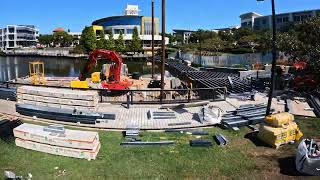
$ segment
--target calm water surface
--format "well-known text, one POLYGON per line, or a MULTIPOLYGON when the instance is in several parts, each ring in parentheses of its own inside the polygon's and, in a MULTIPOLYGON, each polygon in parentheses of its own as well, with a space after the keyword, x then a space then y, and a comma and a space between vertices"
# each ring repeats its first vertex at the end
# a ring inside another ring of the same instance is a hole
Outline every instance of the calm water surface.
MULTIPOLYGON (((31 61, 39 60, 44 62, 45 70, 45 75, 48 77, 77 77, 82 69, 86 62, 86 59, 73 59, 67 58, 35 57, 15 57, 9 56, 11 57, 0 57, 0 81, 5 81, 14 79, 20 77, 26 76, 29 74, 29 70, 28 63, 31 61)), ((142 74, 151 74, 151 67, 146 65, 146 63, 142 61, 126 61, 125 63, 128 65, 129 73, 138 72, 142 74)), ((102 64, 100 64, 94 69, 100 72, 102 64)))

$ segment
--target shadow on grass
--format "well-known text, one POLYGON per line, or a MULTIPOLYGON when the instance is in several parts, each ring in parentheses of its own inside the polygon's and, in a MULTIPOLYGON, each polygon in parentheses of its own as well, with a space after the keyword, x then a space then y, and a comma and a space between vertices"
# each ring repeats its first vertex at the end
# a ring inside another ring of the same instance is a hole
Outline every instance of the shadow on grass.
POLYGON ((251 132, 247 134, 243 137, 247 139, 248 139, 254 144, 258 147, 271 147, 271 148, 273 147, 269 145, 258 138, 258 132, 251 132))
POLYGON ((291 176, 305 176, 305 175, 300 173, 296 170, 295 163, 295 158, 294 156, 291 156, 287 157, 279 158, 278 160, 280 171, 281 174, 291 176))

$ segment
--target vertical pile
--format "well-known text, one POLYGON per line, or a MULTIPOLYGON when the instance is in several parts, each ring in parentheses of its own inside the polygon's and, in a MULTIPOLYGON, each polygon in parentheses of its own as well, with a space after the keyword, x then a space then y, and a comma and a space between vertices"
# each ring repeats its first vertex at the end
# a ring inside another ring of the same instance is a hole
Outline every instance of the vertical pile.
POLYGON ((60 125, 53 125, 46 127, 37 125, 29 124, 22 124, 14 129, 14 135, 16 138, 15 142, 17 146, 32 150, 38 151, 51 154, 70 157, 90 160, 94 158, 95 160, 100 148, 100 144, 99 137, 97 132, 93 132, 74 130, 69 130, 60 125))

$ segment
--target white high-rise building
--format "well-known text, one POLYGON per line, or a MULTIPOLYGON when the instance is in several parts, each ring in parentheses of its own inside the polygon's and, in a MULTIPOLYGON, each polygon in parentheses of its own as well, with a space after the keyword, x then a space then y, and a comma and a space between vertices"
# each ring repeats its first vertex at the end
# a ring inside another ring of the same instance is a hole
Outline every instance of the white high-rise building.
POLYGON ((39 31, 35 26, 31 25, 7 25, 7 27, 3 28, 0 29, 0 49, 3 50, 8 50, 16 48, 29 47, 35 46, 37 42, 37 40, 39 36, 39 31))
POLYGON ((138 5, 127 5, 126 9, 125 10, 125 15, 128 16, 138 16, 139 14, 139 10, 140 12, 139 7, 138 5))

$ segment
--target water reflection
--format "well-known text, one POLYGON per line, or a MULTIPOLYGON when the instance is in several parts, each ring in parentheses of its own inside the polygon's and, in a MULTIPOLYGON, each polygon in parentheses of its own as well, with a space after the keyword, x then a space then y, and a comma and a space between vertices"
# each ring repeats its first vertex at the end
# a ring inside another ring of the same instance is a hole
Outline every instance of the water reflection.
MULTIPOLYGON (((0 81, 5 81, 15 79, 19 77, 23 77, 29 75, 29 69, 28 65, 30 61, 40 60, 44 62, 45 70, 45 75, 48 77, 77 77, 85 64, 87 60, 83 59, 75 59, 63 58, 33 57, 0 57, 0 81)), ((135 72, 139 72, 142 74, 147 74, 151 73, 151 67, 146 65, 145 63, 141 61, 140 62, 126 61, 129 69, 129 73, 135 72)))

